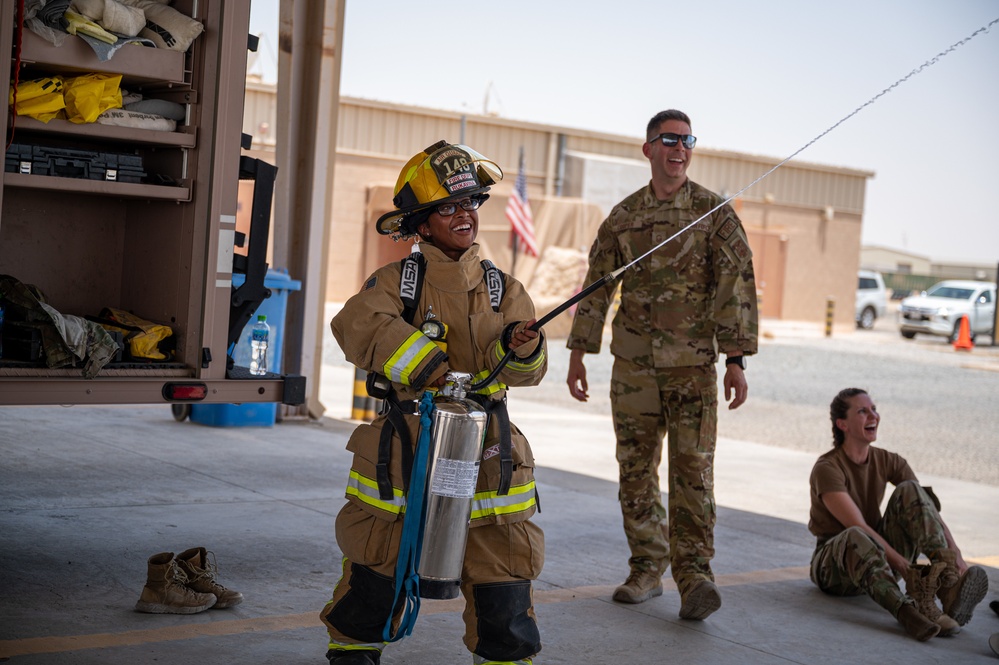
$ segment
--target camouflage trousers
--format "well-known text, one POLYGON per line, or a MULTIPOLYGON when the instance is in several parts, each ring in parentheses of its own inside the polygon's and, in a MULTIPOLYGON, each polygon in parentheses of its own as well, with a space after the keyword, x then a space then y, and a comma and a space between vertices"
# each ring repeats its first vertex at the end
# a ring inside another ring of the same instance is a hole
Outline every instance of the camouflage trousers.
MULTIPOLYGON (((898 585, 898 579, 888 564, 884 551, 878 543, 859 527, 851 527, 818 545, 812 556, 810 578, 821 590, 831 595, 848 596, 866 593, 876 602, 895 616, 907 598, 898 585)), ((930 494, 915 481, 909 480, 899 484, 890 498, 877 531, 896 551, 911 562, 915 562, 919 554, 924 554, 932 561, 938 560, 940 551, 948 547, 941 518, 930 494)))
POLYGON ((701 579, 714 579, 709 564, 714 554, 713 535, 716 513, 713 489, 713 463, 717 426, 717 377, 714 365, 661 369, 647 368, 616 357, 611 378, 611 404, 617 442, 616 455, 619 466, 619 495, 625 532, 631 553, 629 564, 633 570, 656 570, 663 573, 668 565, 681 593, 694 582, 701 579), (662 501, 658 469, 662 458, 664 435, 667 441, 668 479, 668 517, 662 501))

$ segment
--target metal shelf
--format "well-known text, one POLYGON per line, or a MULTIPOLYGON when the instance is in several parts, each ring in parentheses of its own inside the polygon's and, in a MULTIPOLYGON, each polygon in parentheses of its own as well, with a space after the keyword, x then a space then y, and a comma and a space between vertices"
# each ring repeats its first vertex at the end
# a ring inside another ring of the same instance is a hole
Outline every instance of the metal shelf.
POLYGON ((193 148, 196 144, 197 135, 195 127, 184 127, 174 132, 167 132, 100 124, 96 123, 79 124, 55 118, 47 123, 25 116, 20 116, 16 119, 15 130, 15 139, 19 130, 48 134, 48 135, 107 140, 124 143, 172 147, 193 148))
POLYGON ((184 186, 167 186, 94 180, 14 173, 5 173, 3 179, 4 186, 28 189, 39 189, 88 194, 107 195, 128 198, 141 198, 162 200, 189 201, 191 197, 191 188, 184 186))
POLYGON ((23 29, 21 58, 22 64, 62 73, 67 71, 87 73, 91 72, 121 74, 125 80, 132 82, 165 83, 184 86, 187 82, 185 68, 185 54, 177 51, 132 44, 123 45, 108 61, 101 61, 86 42, 75 36, 67 36, 61 46, 57 47, 28 29, 23 29))

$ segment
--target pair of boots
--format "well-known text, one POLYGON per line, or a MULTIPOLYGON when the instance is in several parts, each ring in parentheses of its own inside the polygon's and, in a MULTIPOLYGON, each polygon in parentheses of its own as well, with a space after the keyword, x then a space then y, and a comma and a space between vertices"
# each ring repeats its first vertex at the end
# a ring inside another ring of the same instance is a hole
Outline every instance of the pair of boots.
MULTIPOLYGON (((918 634, 913 634, 909 629, 909 625, 903 622, 908 632, 918 639, 929 632, 934 633, 920 639, 928 639, 934 635, 943 637, 955 635, 961 631, 960 624, 941 610, 936 601, 947 573, 947 564, 942 561, 926 565, 911 565, 904 577, 906 585, 906 593, 915 603, 915 608, 920 615, 937 626, 939 630, 931 631, 925 626, 916 629, 918 634)), ((918 620, 911 622, 918 625, 918 620)))
POLYGON ((159 553, 149 558, 147 565, 147 580, 135 607, 136 611, 149 613, 190 614, 198 613, 213 607, 219 609, 231 607, 242 602, 243 598, 241 593, 226 588, 216 581, 217 567, 214 562, 214 554, 201 547, 188 549, 176 557, 172 552, 159 553), (208 554, 212 554, 212 562, 208 561, 208 554))

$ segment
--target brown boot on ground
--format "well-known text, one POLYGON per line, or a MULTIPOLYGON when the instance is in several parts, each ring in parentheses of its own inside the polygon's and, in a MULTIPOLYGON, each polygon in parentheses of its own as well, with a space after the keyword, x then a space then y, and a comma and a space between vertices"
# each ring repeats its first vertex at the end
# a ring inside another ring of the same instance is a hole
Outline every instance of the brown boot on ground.
POLYGON ((695 620, 703 620, 721 607, 721 598, 717 586, 709 580, 701 580, 693 584, 682 597, 679 615, 680 619, 695 620))
POLYGON ((946 564, 946 570, 941 575, 941 587, 938 594, 944 612, 954 619, 961 626, 966 625, 971 619, 974 609, 984 598, 988 590, 988 576, 984 569, 979 566, 969 566, 966 572, 962 575, 957 571, 955 553, 951 550, 941 550, 938 554, 938 559, 946 564))
POLYGON ((940 631, 940 626, 919 613, 914 603, 905 602, 900 609, 897 616, 897 620, 904 628, 907 634, 921 642, 926 641, 937 635, 940 631))
POLYGON ((216 597, 209 593, 199 593, 188 588, 184 585, 187 581, 185 574, 178 567, 171 551, 150 556, 147 565, 147 581, 136 604, 135 609, 140 612, 151 613, 182 614, 192 614, 201 612, 216 604, 216 597))
POLYGON ((213 608, 224 609, 240 604, 244 599, 240 592, 230 590, 216 581, 217 567, 214 562, 214 554, 206 551, 203 546, 186 550, 177 557, 178 564, 187 576, 187 588, 200 593, 211 593, 218 599, 213 608), (212 562, 208 561, 208 554, 212 554, 212 562))
POLYGON ((663 574, 656 571, 633 570, 630 574, 625 583, 616 588, 612 597, 614 601, 625 603, 636 604, 644 602, 654 597, 662 595, 663 591, 661 578, 663 574))
POLYGON ((928 565, 911 565, 904 577, 906 584, 906 594, 914 599, 918 612, 941 627, 938 636, 945 637, 954 635, 960 632, 960 626, 953 618, 942 612, 936 601, 936 596, 941 584, 941 575, 947 567, 943 561, 928 565))

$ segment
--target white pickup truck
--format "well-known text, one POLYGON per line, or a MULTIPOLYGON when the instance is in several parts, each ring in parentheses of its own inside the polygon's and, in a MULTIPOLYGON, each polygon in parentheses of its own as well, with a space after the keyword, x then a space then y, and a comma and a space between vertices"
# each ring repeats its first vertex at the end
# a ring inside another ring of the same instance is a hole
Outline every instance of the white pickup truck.
POLYGON ((906 298, 901 302, 898 319, 900 332, 903 338, 912 339, 918 333, 947 337, 952 342, 956 340, 960 330, 961 318, 968 316, 972 341, 977 334, 990 334, 994 325, 996 301, 996 284, 986 282, 959 280, 947 280, 937 283, 920 295, 906 298))

